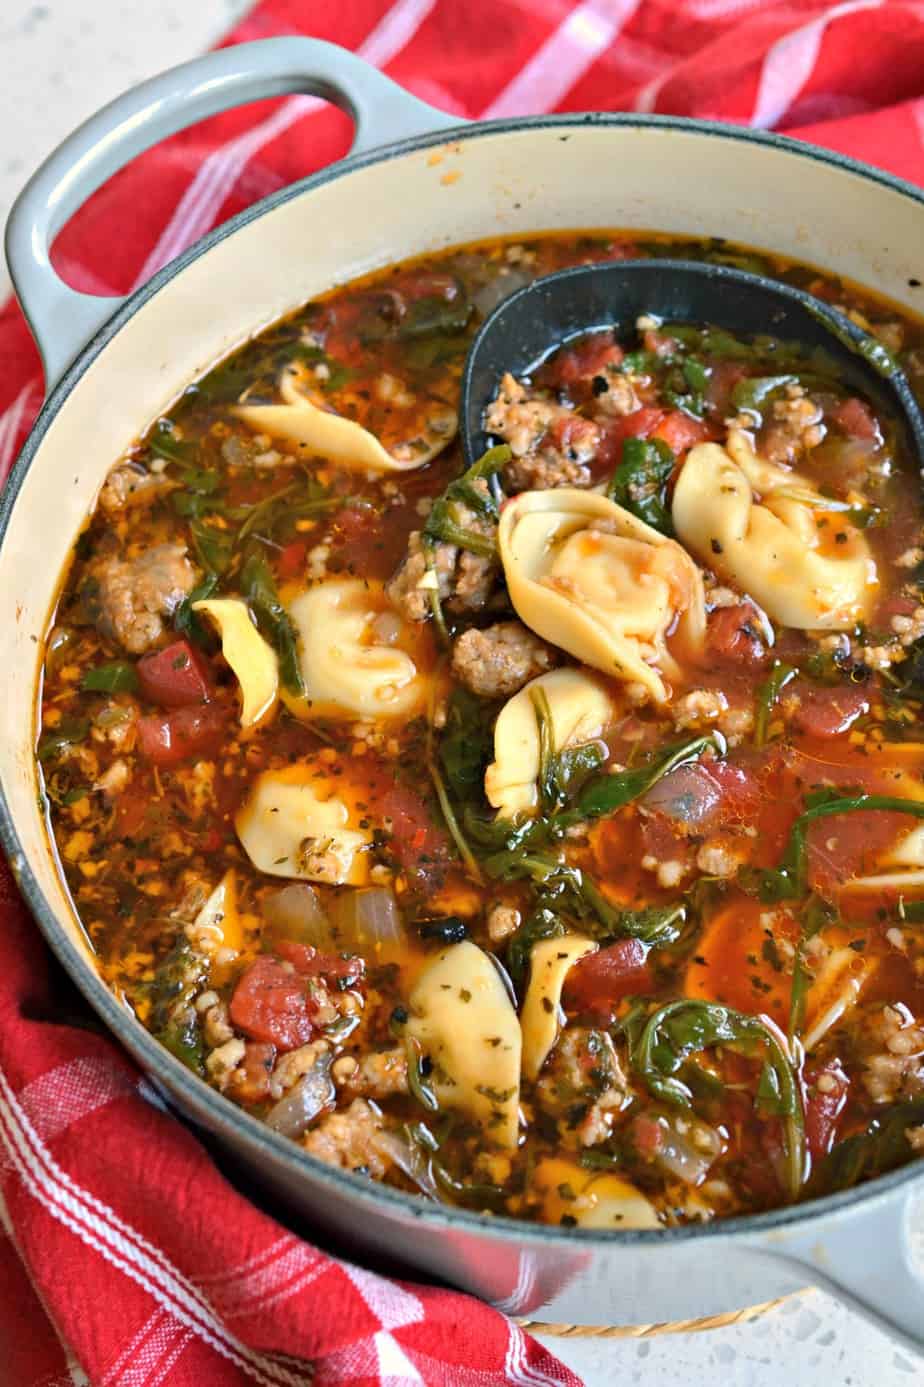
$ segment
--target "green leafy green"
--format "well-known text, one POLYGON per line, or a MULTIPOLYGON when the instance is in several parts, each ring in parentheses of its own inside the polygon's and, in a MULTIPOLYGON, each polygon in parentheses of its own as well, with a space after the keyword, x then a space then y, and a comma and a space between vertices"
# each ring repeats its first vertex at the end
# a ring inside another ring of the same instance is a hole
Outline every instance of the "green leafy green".
POLYGON ((165 418, 158 421, 149 435, 148 443, 152 452, 168 461, 186 466, 195 459, 197 452, 197 445, 190 441, 182 441, 175 437, 173 423, 165 418))
POLYGON ((280 674, 286 687, 297 695, 304 695, 305 687, 298 661, 295 630, 289 616, 279 600, 275 582, 265 555, 257 543, 251 542, 246 550, 239 577, 240 592, 251 608, 259 629, 276 650, 280 663, 280 674))
POLYGON ((565 922, 557 912, 549 907, 539 905, 525 920, 508 940, 506 956, 507 970, 518 989, 527 975, 531 953, 534 946, 544 939, 562 937, 566 931, 565 922))
POLYGON ((790 374, 783 374, 774 376, 748 377, 737 383, 732 392, 732 404, 736 410, 746 412, 762 421, 765 406, 787 386, 798 383, 798 376, 790 374))
POLYGON ((491 758, 493 746, 493 725, 496 706, 461 687, 455 687, 448 703, 445 727, 439 745, 439 756, 450 790, 464 800, 480 789, 486 766, 491 758))
POLYGON ((207 572, 220 576, 225 573, 231 564, 234 548, 234 539, 232 533, 208 524, 202 520, 194 518, 189 521, 193 545, 200 562, 207 572))
POLYGON ((202 647, 209 648, 214 644, 214 637, 211 631, 193 610, 193 604, 206 600, 212 596, 218 586, 218 574, 211 572, 181 601, 174 614, 174 629, 179 633, 186 636, 202 647))
POLYGON ((88 720, 80 718, 63 718, 57 725, 46 729, 38 742, 37 751, 38 759, 42 762, 55 759, 74 746, 85 740, 89 732, 90 725, 88 720))
POLYGON ((811 304, 807 304, 808 310, 849 350, 863 359, 883 377, 888 378, 896 374, 900 369, 897 360, 888 348, 875 337, 864 332, 857 339, 841 325, 833 313, 813 308, 811 304))
POLYGON ((673 529, 666 497, 666 485, 676 465, 675 454, 662 439, 629 438, 623 443, 621 464, 615 470, 607 488, 608 497, 664 535, 673 535, 673 529))
POLYGON ((489 450, 458 478, 449 484, 443 494, 434 502, 423 529, 424 537, 434 542, 443 542, 459 546, 483 557, 493 557, 496 553, 496 537, 492 534, 483 534, 466 527, 464 515, 460 520, 459 507, 464 507, 483 519, 496 524, 500 513, 500 495, 496 480, 497 474, 507 465, 512 455, 508 445, 499 445, 489 450), (475 485, 480 480, 488 483, 487 491, 475 485))
POLYGON ((420 1042, 414 1036, 406 1036, 408 1085, 411 1095, 428 1111, 436 1114, 440 1109, 439 1102, 423 1071, 424 1063, 420 1042))
POLYGON ((544 815, 551 814, 562 808, 572 796, 576 787, 584 781, 591 772, 599 769, 605 759, 606 749, 601 743, 594 742, 556 751, 554 744, 554 730, 549 701, 544 688, 537 686, 530 688, 530 697, 536 715, 539 746, 539 760, 538 781, 540 807, 544 815))
POLYGON ((837 913, 829 903, 814 895, 809 898, 801 914, 800 935, 796 950, 792 974, 788 1031, 790 1039, 799 1034, 804 1022, 806 998, 811 979, 805 967, 805 951, 807 943, 837 918, 837 913))
POLYGON ((808 806, 793 824, 784 855, 778 868, 763 870, 750 874, 747 880, 755 883, 762 899, 769 901, 795 898, 804 895, 807 887, 807 835, 810 825, 819 818, 860 811, 877 810, 905 813, 915 818, 924 818, 924 802, 901 798, 863 793, 851 796, 843 795, 839 790, 831 789, 806 798, 808 806))
POLYGON ((693 1093, 680 1076, 684 1064, 695 1054, 720 1045, 748 1055, 765 1054, 757 1094, 757 1108, 783 1118, 787 1149, 786 1182, 791 1199, 797 1197, 802 1186, 805 1166, 804 1115, 797 1076, 791 1059, 777 1033, 762 1020, 716 1004, 684 998, 659 1007, 649 1017, 631 1053, 632 1066, 653 1095, 678 1107, 693 1108, 693 1093))
POLYGON ((861 1182, 887 1172, 911 1160, 916 1154, 908 1139, 908 1129, 924 1125, 924 1098, 895 1105, 873 1119, 865 1130, 838 1142, 816 1168, 808 1184, 807 1193, 814 1197, 851 1188, 861 1182))
POLYGON ((450 299, 440 295, 426 296, 411 302, 399 325, 397 335, 400 340, 429 337, 435 335, 455 335, 464 331, 474 310, 462 285, 458 283, 455 295, 450 299))
POLYGON ((791 666, 781 661, 775 661, 772 669, 766 680, 759 687, 756 694, 756 711, 754 731, 754 742, 757 747, 763 747, 767 740, 770 717, 783 689, 798 672, 791 666))
POLYGON ((114 661, 89 670, 85 673, 81 682, 81 690, 88 692, 99 692, 110 693, 135 691, 138 687, 138 677, 135 665, 127 661, 114 661))

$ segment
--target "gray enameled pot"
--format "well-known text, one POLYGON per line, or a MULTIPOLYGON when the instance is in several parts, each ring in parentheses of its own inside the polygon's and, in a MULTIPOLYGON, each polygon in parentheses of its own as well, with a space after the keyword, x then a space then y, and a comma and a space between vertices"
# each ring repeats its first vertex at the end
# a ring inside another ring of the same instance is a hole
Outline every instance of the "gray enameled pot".
POLYGON ((478 238, 556 228, 616 226, 728 237, 807 259, 919 308, 924 277, 924 195, 902 182, 818 149, 732 127, 655 117, 589 115, 460 125, 413 98, 350 53, 311 39, 279 39, 227 49, 166 73, 118 99, 66 140, 29 182, 8 220, 7 253, 13 282, 43 355, 49 396, 4 492, 0 512, 0 614, 6 683, 0 751, 0 832, 16 877, 50 946, 108 1027, 181 1112, 207 1132, 298 1222, 462 1287, 517 1315, 582 1324, 629 1324, 682 1320, 729 1311, 815 1283, 835 1292, 920 1351, 924 1345, 924 1281, 914 1268, 909 1237, 913 1205, 920 1202, 924 1164, 906 1168, 856 1190, 792 1209, 662 1232, 568 1230, 493 1219, 427 1203, 324 1166, 238 1109, 188 1072, 129 1015, 102 982, 59 877, 39 810, 33 753, 34 705, 41 643, 70 548, 113 460, 201 369, 268 322, 331 286, 399 258, 478 238), (127 299, 97 299, 73 292, 57 278, 47 258, 51 237, 87 196, 128 159, 177 129, 234 104, 296 92, 333 99, 354 117, 357 133, 350 158, 257 204, 200 241, 127 299))

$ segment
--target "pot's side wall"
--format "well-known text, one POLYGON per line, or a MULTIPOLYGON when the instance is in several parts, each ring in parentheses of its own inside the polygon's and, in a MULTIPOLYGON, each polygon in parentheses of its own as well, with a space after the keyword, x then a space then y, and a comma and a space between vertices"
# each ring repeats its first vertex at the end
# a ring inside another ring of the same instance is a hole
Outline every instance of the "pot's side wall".
MULTIPOLYGON (((699 133, 575 124, 488 135, 409 153, 329 181, 252 221, 173 277, 130 318, 79 379, 49 425, 19 495, 0 554, 0 630, 4 631, 5 686, 0 741, 0 775, 23 849, 37 885, 73 941, 82 941, 46 844, 31 760, 35 663, 62 565, 110 464, 191 377, 249 333, 331 285, 406 255, 480 237, 554 227, 619 226, 727 236, 799 255, 900 297, 909 278, 924 278, 920 257, 924 212, 913 200, 840 169, 778 149, 699 133)), ((630 1309, 618 1309, 611 1299, 580 1314, 581 1294, 555 1303, 562 1316, 646 1319, 706 1312, 775 1294, 777 1288, 689 1276, 696 1289, 678 1287, 676 1304, 639 1271, 630 1309)), ((484 1292, 490 1289, 472 1258, 470 1233, 441 1233, 417 1223, 414 1256, 420 1263, 484 1292)), ((313 1189, 307 1175, 293 1181, 289 1165, 266 1153, 259 1164, 311 1213, 347 1221, 347 1197, 313 1189)), ((368 1216, 369 1236, 386 1245, 390 1222, 417 1222, 384 1209, 368 1216)), ((254 1164, 254 1147, 237 1136, 230 1111, 221 1131, 254 1164)), ((142 1063, 147 1038, 132 1026, 128 1043, 142 1063)), ((183 1101, 204 1120, 205 1108, 191 1085, 183 1101)), ((630 1248, 618 1255, 632 1265, 630 1248)), ((547 1252, 552 1265, 562 1254, 547 1252)))

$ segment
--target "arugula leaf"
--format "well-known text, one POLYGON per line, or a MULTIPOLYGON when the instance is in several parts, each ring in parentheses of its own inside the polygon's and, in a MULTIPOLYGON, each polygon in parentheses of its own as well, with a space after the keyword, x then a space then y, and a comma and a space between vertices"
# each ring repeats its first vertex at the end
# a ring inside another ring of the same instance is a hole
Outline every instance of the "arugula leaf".
POLYGON ((462 285, 458 284, 457 292, 451 300, 439 295, 422 297, 411 303, 399 325, 397 335, 400 340, 458 334, 464 331, 474 310, 462 285))
POLYGON ((193 545, 200 562, 207 572, 219 576, 225 573, 231 563, 234 547, 234 538, 230 532, 208 524, 197 518, 192 518, 189 523, 193 545))
POLYGON ((519 990, 527 974, 532 950, 535 945, 544 939, 562 937, 566 931, 564 922, 558 913, 549 907, 540 905, 530 914, 509 939, 506 954, 506 965, 512 979, 519 990))
POLYGON ((737 383, 732 392, 732 404, 736 410, 749 413, 759 421, 763 419, 764 407, 771 399, 788 385, 798 383, 798 376, 791 374, 773 376, 749 377, 737 383))
POLYGON ((809 898, 802 913, 800 934, 795 955, 791 985, 788 1033, 790 1040, 798 1034, 804 1022, 806 996, 811 982, 805 966, 805 947, 807 942, 836 920, 838 914, 829 903, 814 895, 809 898))
POLYGON ((621 464, 615 470, 607 488, 606 496, 664 535, 673 535, 673 528, 665 493, 666 484, 676 465, 676 457, 668 445, 661 439, 629 438, 623 443, 621 464))
POLYGON ((304 695, 305 687, 298 661, 296 645, 296 633, 290 618, 279 600, 275 582, 269 565, 259 545, 252 541, 246 550, 239 578, 239 586, 242 595, 249 604, 261 632, 274 647, 279 657, 281 677, 287 688, 297 695, 304 695))
POLYGON ((763 901, 768 901, 795 898, 805 894, 807 883, 807 833, 811 823, 820 818, 863 810, 880 810, 904 813, 917 818, 924 818, 924 802, 894 797, 861 793, 853 796, 845 796, 839 790, 831 789, 806 797, 807 807, 793 824, 785 852, 778 868, 752 872, 742 879, 742 884, 754 882, 763 901))
POLYGON ((114 661, 87 671, 82 679, 81 686, 82 691, 111 693, 122 692, 132 692, 138 688, 138 677, 135 665, 127 661, 114 661))
POLYGON ((85 740, 89 732, 90 726, 88 719, 64 718, 55 727, 46 729, 38 742, 37 756, 40 761, 55 759, 73 746, 85 740))
POLYGON ((606 816, 643 795, 665 776, 678 767, 696 759, 709 747, 724 751, 724 746, 714 734, 708 734, 684 743, 671 746, 637 767, 613 773, 592 777, 580 791, 573 808, 567 816, 558 816, 560 822, 567 817, 566 828, 581 820, 606 816))
POLYGON ((756 694, 756 713, 754 731, 754 745, 762 748, 766 743, 771 712, 775 706, 783 689, 795 675, 797 671, 792 666, 777 660, 767 678, 759 687, 756 694))
POLYGON ((464 799, 479 789, 483 781, 484 770, 492 755, 495 705, 458 686, 450 696, 445 727, 439 746, 439 755, 449 786, 456 795, 464 799))
POLYGON ((467 471, 448 485, 442 496, 435 500, 423 528, 423 536, 432 541, 452 544, 484 557, 493 557, 496 553, 496 537, 471 531, 460 521, 457 508, 461 505, 485 519, 496 522, 500 515, 499 488, 495 480, 496 476, 510 460, 512 453, 508 445, 500 445, 486 451, 467 471), (487 493, 473 484, 482 479, 490 484, 487 493))
POLYGON ((186 636, 202 647, 211 648, 215 642, 214 634, 206 626, 196 612, 192 610, 194 604, 210 598, 218 586, 218 574, 211 572, 181 601, 174 614, 174 628, 177 632, 186 636))
POLYGON ((802 1186, 805 1166, 804 1114, 797 1076, 792 1060, 774 1030, 758 1017, 749 1016, 720 1005, 686 998, 664 1004, 651 1014, 629 1056, 633 1067, 652 1094, 666 1102, 692 1109, 694 1094, 678 1074, 691 1056, 720 1044, 747 1055, 764 1050, 764 1060, 755 1100, 756 1107, 783 1118, 787 1153, 786 1180, 790 1197, 796 1199, 802 1186))
POLYGON ((808 1193, 813 1197, 848 1189, 866 1180, 882 1174, 911 1160, 916 1154, 908 1139, 908 1129, 924 1124, 924 1098, 895 1105, 873 1119, 865 1130, 838 1142, 814 1170, 808 1186, 808 1193))
POLYGON ((151 451, 166 460, 183 465, 190 463, 197 455, 197 445, 191 441, 182 441, 174 436, 174 425, 168 418, 159 419, 151 432, 148 442, 151 451))
POLYGON ((530 690, 530 698, 536 715, 539 745, 539 759, 538 782, 540 805, 543 814, 554 813, 565 805, 578 784, 586 780, 587 775, 600 768, 605 758, 606 750, 602 743, 592 742, 556 751, 554 744, 554 730, 549 701, 544 688, 535 687, 530 690))

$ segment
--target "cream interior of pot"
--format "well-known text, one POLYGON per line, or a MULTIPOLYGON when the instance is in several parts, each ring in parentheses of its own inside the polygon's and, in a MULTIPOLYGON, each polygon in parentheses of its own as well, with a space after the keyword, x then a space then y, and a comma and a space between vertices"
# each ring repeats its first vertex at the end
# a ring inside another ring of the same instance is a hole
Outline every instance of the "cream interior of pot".
POLYGON ((807 260, 899 299, 911 300, 910 280, 923 279, 924 208, 906 195, 815 158, 734 138, 660 128, 607 128, 575 125, 492 133, 420 150, 339 177, 260 216, 173 277, 131 318, 80 377, 48 428, 24 481, 0 554, 0 588, 6 659, 0 774, 23 851, 13 864, 20 875, 26 862, 58 920, 83 949, 82 937, 49 850, 38 800, 33 754, 33 720, 38 655, 67 555, 111 463, 190 379, 257 329, 320 292, 372 269, 421 252, 484 237, 556 228, 603 227, 654 229, 697 236, 719 235, 807 260))

